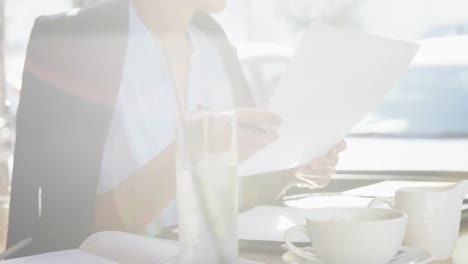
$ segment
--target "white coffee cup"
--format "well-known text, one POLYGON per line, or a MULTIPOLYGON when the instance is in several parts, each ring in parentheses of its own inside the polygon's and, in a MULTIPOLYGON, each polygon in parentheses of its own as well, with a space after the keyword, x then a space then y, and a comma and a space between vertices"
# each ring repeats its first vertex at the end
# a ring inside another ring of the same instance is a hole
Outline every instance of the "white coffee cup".
POLYGON ((298 225, 289 229, 285 235, 285 242, 289 249, 296 254, 304 258, 315 261, 322 261, 328 264, 348 264, 352 263, 367 264, 385 264, 392 260, 399 250, 402 244, 406 230, 407 220, 407 215, 403 212, 391 209, 373 208, 323 208, 311 210, 307 216, 305 226, 298 225), (290 240, 290 235, 296 232, 303 233, 311 240, 315 254, 296 247, 290 240))

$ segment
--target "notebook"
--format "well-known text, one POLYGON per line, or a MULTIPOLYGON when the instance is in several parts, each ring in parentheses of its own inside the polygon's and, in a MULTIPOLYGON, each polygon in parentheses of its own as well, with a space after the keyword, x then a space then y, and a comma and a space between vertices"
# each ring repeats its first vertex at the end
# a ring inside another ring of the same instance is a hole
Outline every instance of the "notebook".
MULTIPOLYGON (((152 238, 119 232, 112 232, 100 232, 93 235, 84 241, 78 249, 55 252, 22 258, 14 259, 0 263, 5 264, 79 264, 77 263, 97 264, 177 264, 179 251, 178 243, 176 241, 152 238)), ((240 260, 239 263, 244 264, 258 264, 260 263, 248 260, 240 260)))

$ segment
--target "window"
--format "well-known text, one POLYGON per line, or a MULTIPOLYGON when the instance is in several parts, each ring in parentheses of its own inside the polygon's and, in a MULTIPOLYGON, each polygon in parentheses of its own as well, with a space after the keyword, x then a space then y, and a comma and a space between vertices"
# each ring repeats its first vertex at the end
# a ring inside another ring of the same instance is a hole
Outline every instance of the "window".
POLYGON ((237 46, 250 83, 258 97, 271 96, 294 52, 284 53, 285 48, 293 51, 310 21, 321 22, 364 31, 378 35, 422 42, 422 47, 409 70, 398 85, 377 108, 352 130, 348 138, 348 150, 343 154, 339 169, 346 171, 407 171, 411 172, 434 171, 468 172, 468 163, 457 157, 468 157, 468 108, 466 100, 468 96, 468 58, 465 51, 468 46, 468 34, 466 30, 468 23, 468 2, 461 0, 417 0, 411 1, 399 0, 395 1, 373 0, 320 0, 316 1, 298 0, 257 1, 239 0, 230 2, 227 12, 218 17, 237 46))

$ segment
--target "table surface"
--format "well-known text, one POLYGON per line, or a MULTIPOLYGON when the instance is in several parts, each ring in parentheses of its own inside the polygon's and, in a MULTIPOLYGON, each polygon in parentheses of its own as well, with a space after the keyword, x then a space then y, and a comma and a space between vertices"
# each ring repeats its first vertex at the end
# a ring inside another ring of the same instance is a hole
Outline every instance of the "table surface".
MULTIPOLYGON (((431 264, 468 264, 468 224, 466 221, 462 226, 462 227, 456 249, 453 255, 452 259, 444 261, 431 262, 431 264)), ((245 252, 241 252, 241 257, 245 259, 256 261, 263 263, 276 264, 284 264, 281 260, 281 254, 279 249, 277 253, 263 253, 245 252)), ((23 263, 45 263, 38 261, 33 260, 29 260, 26 262, 20 262, 23 263)))
MULTIPOLYGON (((459 239, 457 242, 457 246, 453 255, 452 259, 444 261, 435 261, 430 264, 468 264, 468 219, 463 219, 461 226, 459 239)), ((281 254, 284 252, 278 248, 278 251, 272 250, 271 253, 244 252, 241 252, 241 257, 247 259, 257 261, 262 263, 277 264, 283 264, 281 258, 281 254)))

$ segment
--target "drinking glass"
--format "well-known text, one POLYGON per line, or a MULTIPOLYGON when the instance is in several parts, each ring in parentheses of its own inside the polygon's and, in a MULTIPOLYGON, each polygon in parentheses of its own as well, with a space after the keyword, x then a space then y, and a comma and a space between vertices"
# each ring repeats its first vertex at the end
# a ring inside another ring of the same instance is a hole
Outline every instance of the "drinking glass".
POLYGON ((187 264, 216 263, 227 264, 236 263, 238 258, 237 220, 238 212, 238 192, 237 171, 238 157, 237 152, 236 117, 234 112, 198 112, 186 114, 178 119, 176 143, 177 169, 177 193, 179 228, 179 241, 181 253, 180 263, 187 264))

